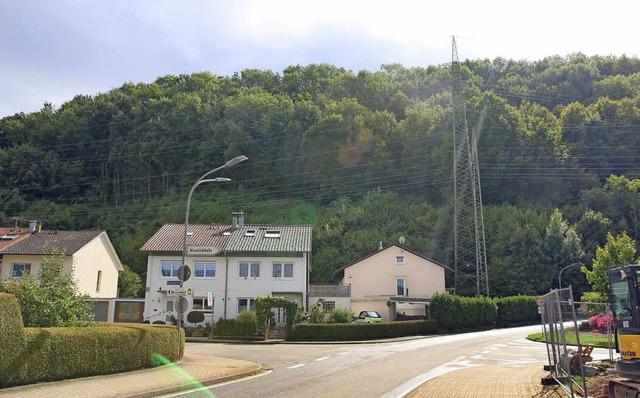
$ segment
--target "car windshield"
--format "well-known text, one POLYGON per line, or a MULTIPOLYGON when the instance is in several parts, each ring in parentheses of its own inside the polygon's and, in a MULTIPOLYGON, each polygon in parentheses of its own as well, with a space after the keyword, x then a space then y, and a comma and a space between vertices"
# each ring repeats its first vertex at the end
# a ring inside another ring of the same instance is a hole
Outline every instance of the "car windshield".
POLYGON ((380 316, 377 312, 373 311, 366 311, 361 313, 361 316, 375 318, 379 318, 380 316))

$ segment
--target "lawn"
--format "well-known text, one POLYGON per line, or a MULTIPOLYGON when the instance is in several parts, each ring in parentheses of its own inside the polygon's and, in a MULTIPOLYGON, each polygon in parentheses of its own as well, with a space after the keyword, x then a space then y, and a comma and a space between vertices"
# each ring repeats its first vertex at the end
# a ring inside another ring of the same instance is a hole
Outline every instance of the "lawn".
MULTIPOLYGON (((581 331, 579 333, 580 345, 593 345, 597 347, 608 348, 609 346, 609 341, 606 333, 597 333, 581 331)), ((575 328, 567 328, 565 331, 565 338, 568 345, 577 345, 575 332, 575 328)), ((546 342, 542 332, 528 335, 527 339, 534 341, 546 342)), ((611 337, 611 346, 615 344, 613 334, 611 337)))

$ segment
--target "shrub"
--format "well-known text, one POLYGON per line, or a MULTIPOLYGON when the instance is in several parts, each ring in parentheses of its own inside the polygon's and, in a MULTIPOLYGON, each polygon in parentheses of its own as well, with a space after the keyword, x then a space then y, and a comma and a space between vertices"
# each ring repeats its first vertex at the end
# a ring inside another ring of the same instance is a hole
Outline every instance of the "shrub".
POLYGON ((200 311, 192 311, 187 314, 187 320, 189 323, 196 324, 204 321, 205 316, 204 312, 200 311))
POLYGON ((257 318, 255 313, 251 311, 244 311, 237 315, 237 319, 219 319, 216 323, 217 336, 223 336, 244 337, 255 336, 257 333, 257 318))
POLYGON ((332 310, 329 316, 329 323, 351 323, 353 320, 353 315, 349 309, 345 308, 336 308, 332 310))
POLYGON ((540 323, 540 315, 537 306, 537 296, 514 296, 510 297, 498 298, 494 300, 497 307, 497 312, 496 325, 499 327, 504 327, 540 323))
POLYGON ((595 329, 596 328, 600 330, 606 330, 610 327, 612 327, 613 321, 613 315, 611 314, 607 315, 603 314, 599 314, 593 316, 588 319, 588 322, 591 327, 595 329))
POLYGON ((18 361, 25 344, 24 330, 19 306, 16 298, 10 294, 0 293, 0 340, 3 344, 0 344, 0 358, 3 358, 0 362, 0 388, 9 386, 5 382, 13 371, 14 365, 18 361))
POLYGON ((474 328, 491 326, 495 325, 496 317, 496 307, 491 299, 484 297, 477 297, 473 298, 463 297, 447 294, 435 294, 432 298, 429 308, 430 318, 436 320, 439 325, 449 330, 474 328))
POLYGON ((363 323, 337 324, 298 324, 290 335, 287 336, 287 340, 298 341, 352 341, 378 339, 385 338, 428 334, 438 331, 438 324, 433 320, 422 320, 420 321, 408 321, 373 323, 369 324, 363 323))

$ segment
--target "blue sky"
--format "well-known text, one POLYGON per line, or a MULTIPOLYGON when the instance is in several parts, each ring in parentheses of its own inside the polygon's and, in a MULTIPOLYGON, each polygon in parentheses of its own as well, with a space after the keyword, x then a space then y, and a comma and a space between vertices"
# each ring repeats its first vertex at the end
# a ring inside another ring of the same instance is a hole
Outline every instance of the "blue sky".
POLYGON ((78 94, 91 95, 107 91, 128 82, 152 82, 159 76, 185 74, 206 70, 224 77, 251 67, 280 73, 291 64, 330 63, 356 72, 363 69, 375 71, 386 63, 400 63, 408 67, 444 64, 451 61, 451 35, 457 36, 459 59, 496 58, 537 60, 549 56, 581 52, 588 55, 639 55, 637 22, 640 6, 638 1, 614 0, 603 3, 564 0, 528 2, 500 0, 419 1, 341 0, 183 0, 119 0, 97 1, 75 0, 0 0, 0 118, 19 112, 38 111, 46 101, 58 107, 78 94))

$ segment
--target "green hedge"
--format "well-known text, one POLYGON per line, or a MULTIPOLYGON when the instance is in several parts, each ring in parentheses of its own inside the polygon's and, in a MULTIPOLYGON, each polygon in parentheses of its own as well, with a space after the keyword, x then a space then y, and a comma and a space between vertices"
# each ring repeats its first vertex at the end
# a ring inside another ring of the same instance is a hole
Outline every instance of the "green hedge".
POLYGON ((9 378, 10 374, 14 372, 15 364, 19 359, 25 344, 23 322, 17 299, 11 294, 0 293, 0 388, 9 386, 6 383, 9 378))
POLYGON ((231 336, 236 337, 246 337, 255 336, 257 333, 257 323, 255 319, 221 319, 216 322, 216 335, 227 337, 231 336))
POLYGON ((490 298, 484 297, 464 297, 447 294, 435 294, 432 298, 429 308, 430 318, 436 320, 440 326, 449 330, 470 329, 489 327, 495 326, 497 315, 496 305, 490 298))
POLYGON ((494 299, 497 307, 497 314, 496 325, 499 327, 505 327, 539 323, 541 320, 537 305, 537 296, 514 296, 509 297, 494 299))
MULTIPOLYGON (((11 375, 2 378, 6 386, 12 386, 32 383, 130 371, 159 365, 177 359, 177 332, 174 326, 121 323, 97 323, 90 327, 30 328, 24 328, 25 344, 19 359, 13 362, 11 375)), ((181 336, 181 355, 184 351, 184 332, 181 336)))
POLYGON ((376 339, 428 334, 438 330, 438 326, 436 322, 432 320, 419 320, 417 321, 406 321, 375 323, 327 324, 297 324, 287 339, 293 341, 351 341, 376 339))

